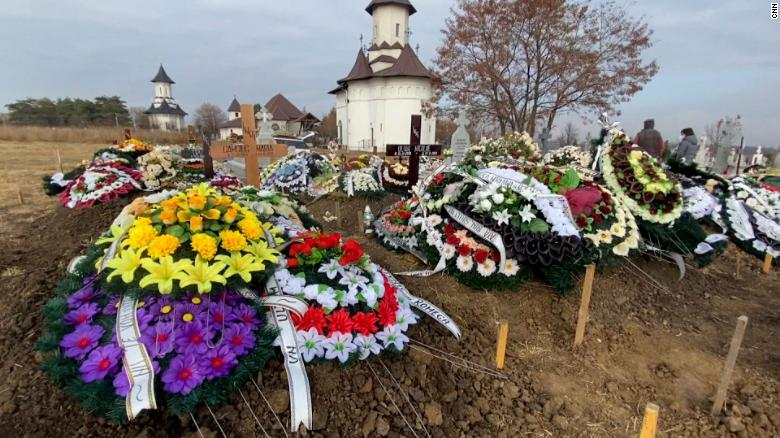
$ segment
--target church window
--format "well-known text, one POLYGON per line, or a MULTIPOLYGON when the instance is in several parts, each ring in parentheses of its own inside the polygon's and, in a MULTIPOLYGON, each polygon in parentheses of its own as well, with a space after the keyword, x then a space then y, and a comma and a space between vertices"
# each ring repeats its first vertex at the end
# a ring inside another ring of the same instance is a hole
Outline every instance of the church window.
POLYGON ((395 34, 396 37, 399 37, 400 35, 400 24, 398 23, 396 23, 395 34))
POLYGON ((383 125, 381 122, 380 124, 380 133, 381 133, 383 129, 383 125))

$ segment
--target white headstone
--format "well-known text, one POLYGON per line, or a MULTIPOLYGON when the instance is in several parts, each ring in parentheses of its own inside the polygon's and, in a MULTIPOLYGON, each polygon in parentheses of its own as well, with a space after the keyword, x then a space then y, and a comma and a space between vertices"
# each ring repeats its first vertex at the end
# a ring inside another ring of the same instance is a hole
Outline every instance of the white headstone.
POLYGON ((464 111, 461 111, 457 121, 458 127, 451 137, 451 146, 453 153, 453 161, 458 162, 462 160, 465 154, 466 149, 471 146, 470 137, 466 127, 469 123, 467 119, 464 111))
POLYGON ((259 126, 257 138, 257 144, 273 144, 273 131, 270 126, 270 121, 273 116, 265 107, 261 107, 261 110, 255 114, 256 119, 260 121, 259 126))

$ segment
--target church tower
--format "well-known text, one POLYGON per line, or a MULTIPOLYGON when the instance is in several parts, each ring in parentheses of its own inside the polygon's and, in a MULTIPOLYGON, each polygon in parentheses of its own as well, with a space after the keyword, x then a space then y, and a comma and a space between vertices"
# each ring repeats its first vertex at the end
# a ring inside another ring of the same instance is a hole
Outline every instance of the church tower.
MULTIPOLYGON (((387 144, 405 144, 409 142, 411 114, 422 114, 423 104, 433 96, 430 72, 420 61, 410 43, 409 18, 418 11, 409 0, 372 0, 365 10, 372 17, 373 29, 371 44, 366 52, 361 46, 352 68, 346 77, 337 81, 338 87, 329 93, 336 95, 338 141, 351 149, 371 151, 375 146, 378 152, 384 151, 387 144)), ((430 144, 435 142, 435 118, 423 117, 422 142, 430 144)))
POLYGON ((150 124, 153 129, 169 130, 181 130, 185 128, 184 118, 187 114, 178 105, 172 95, 172 84, 175 83, 168 75, 161 64, 156 75, 151 81, 154 85, 154 98, 152 104, 145 112, 149 117, 150 124))

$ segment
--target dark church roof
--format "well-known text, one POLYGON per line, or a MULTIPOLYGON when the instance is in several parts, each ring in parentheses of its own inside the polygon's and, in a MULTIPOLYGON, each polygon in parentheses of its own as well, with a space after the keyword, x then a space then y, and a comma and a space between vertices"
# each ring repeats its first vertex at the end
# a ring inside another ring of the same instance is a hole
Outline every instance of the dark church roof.
POLYGON ((365 9, 368 13, 373 15, 373 12, 376 7, 386 5, 397 5, 406 7, 409 11, 409 15, 412 15, 417 12, 415 8, 409 0, 372 0, 370 4, 365 9))
POLYGON ((387 55, 381 55, 374 59, 374 60, 370 61, 370 64, 378 63, 379 62, 383 62, 393 64, 395 63, 397 59, 391 56, 387 55))
POLYGON ((161 63, 158 71, 156 75, 151 81, 152 82, 160 82, 172 84, 176 83, 168 76, 163 67, 161 63))
POLYGON ((143 113, 148 114, 165 114, 174 115, 185 116, 188 114, 182 110, 178 105, 174 107, 169 105, 164 99, 159 107, 152 105, 143 113))
POLYGON ((234 95, 234 98, 227 109, 228 112, 241 112, 241 107, 239 102, 238 102, 236 97, 234 95))
POLYGON ((232 120, 229 120, 219 125, 219 128, 243 128, 242 119, 239 117, 232 120))
POLYGON ((282 121, 294 121, 305 115, 299 109, 280 93, 271 98, 266 104, 265 107, 273 116, 273 120, 282 121))
POLYGON ((340 91, 346 88, 348 82, 363 79, 369 79, 375 77, 417 77, 432 78, 430 71, 423 65, 410 45, 406 45, 397 60, 387 55, 382 55, 372 62, 389 62, 394 64, 390 67, 374 73, 371 68, 367 59, 362 50, 359 50, 355 63, 347 77, 338 81, 338 87, 330 91, 329 94, 336 94, 340 91))

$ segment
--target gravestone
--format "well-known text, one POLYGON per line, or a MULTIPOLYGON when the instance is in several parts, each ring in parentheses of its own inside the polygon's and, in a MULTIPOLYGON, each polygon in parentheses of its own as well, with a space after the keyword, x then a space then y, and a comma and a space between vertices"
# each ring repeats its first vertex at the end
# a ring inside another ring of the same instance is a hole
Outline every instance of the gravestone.
POLYGON ((465 111, 461 111, 457 121, 458 127, 451 137, 452 159, 453 162, 460 162, 464 158, 466 149, 468 149, 471 145, 470 137, 466 127, 469 123, 465 115, 465 111))
POLYGON ((409 185, 414 186, 417 182, 419 178, 419 160, 420 156, 432 156, 441 155, 442 151, 441 145, 429 144, 428 145, 420 144, 421 140, 421 127, 422 115, 411 115, 410 144, 388 144, 386 147, 386 156, 403 157, 408 157, 409 163, 409 185))
POLYGON ((243 143, 237 143, 230 141, 217 142, 210 146, 209 151, 210 157, 214 159, 243 158, 245 162, 245 168, 247 184, 259 187, 259 174, 258 157, 268 158, 272 162, 287 155, 288 151, 286 145, 270 143, 266 144, 257 144, 256 139, 257 133, 253 105, 249 104, 242 104, 241 107, 243 138, 243 143))
POLYGON ((540 134, 539 139, 540 145, 541 143, 542 152, 544 153, 548 152, 548 148, 549 140, 551 139, 551 135, 550 131, 547 127, 543 127, 540 134))

